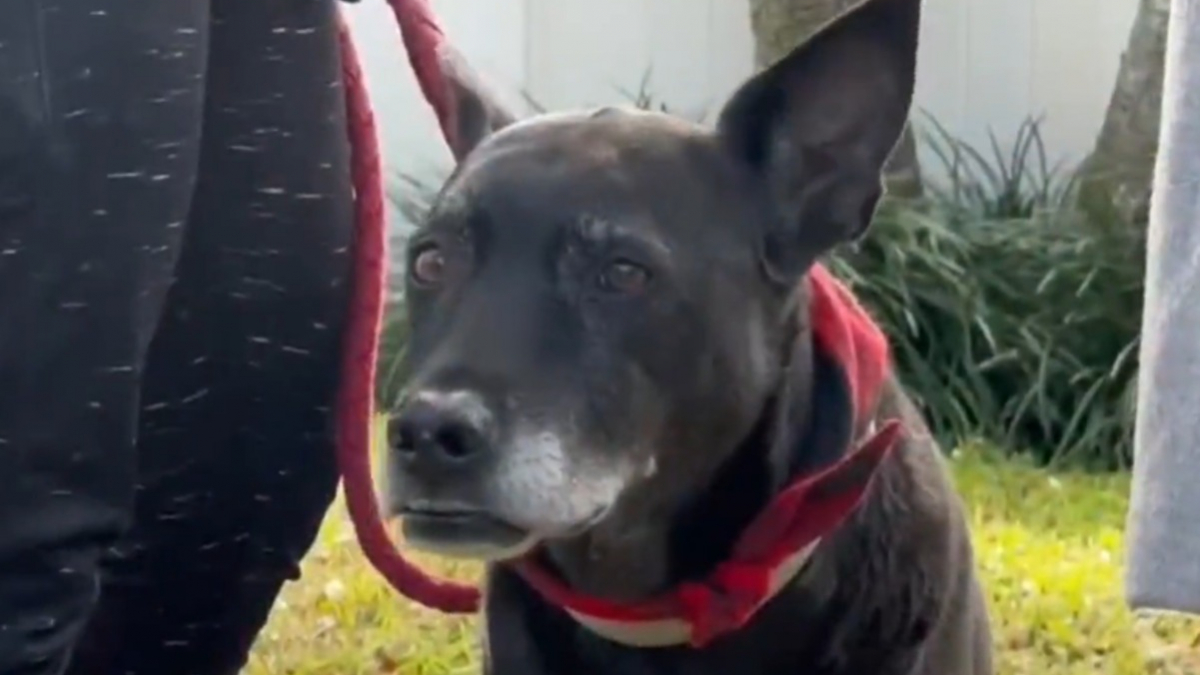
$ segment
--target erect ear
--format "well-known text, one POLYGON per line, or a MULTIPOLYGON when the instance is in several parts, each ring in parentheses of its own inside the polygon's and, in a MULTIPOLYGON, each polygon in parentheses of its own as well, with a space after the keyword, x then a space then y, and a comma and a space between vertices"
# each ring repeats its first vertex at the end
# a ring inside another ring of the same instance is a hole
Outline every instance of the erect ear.
POLYGON ((817 256, 839 243, 856 239, 866 232, 882 193, 882 168, 905 127, 913 96, 921 0, 868 0, 835 19, 790 54, 743 84, 723 109, 718 122, 718 133, 727 148, 761 177, 776 214, 765 235, 764 256, 772 275, 790 281, 803 274, 817 256))
POLYGON ((447 47, 441 54, 441 63, 455 108, 455 121, 453 138, 449 140, 452 153, 456 162, 460 162, 487 137, 517 120, 517 116, 507 109, 459 53, 447 47))

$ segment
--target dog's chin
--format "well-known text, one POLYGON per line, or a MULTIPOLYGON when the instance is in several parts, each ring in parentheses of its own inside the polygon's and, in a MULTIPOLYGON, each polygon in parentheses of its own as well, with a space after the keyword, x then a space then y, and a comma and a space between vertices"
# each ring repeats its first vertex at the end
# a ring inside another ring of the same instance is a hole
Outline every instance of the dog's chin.
POLYGON ((400 531, 406 544, 414 549, 444 557, 489 562, 496 562, 515 559, 525 555, 539 543, 540 538, 535 534, 480 511, 442 512, 426 512, 414 511, 401 514, 399 520, 400 531))
POLYGON ((407 545, 416 550, 445 557, 485 562, 504 562, 523 557, 542 543, 573 538, 584 534, 604 518, 609 509, 601 509, 578 522, 547 524, 537 527, 517 526, 486 511, 463 509, 459 510, 407 510, 398 515, 400 533, 407 545))

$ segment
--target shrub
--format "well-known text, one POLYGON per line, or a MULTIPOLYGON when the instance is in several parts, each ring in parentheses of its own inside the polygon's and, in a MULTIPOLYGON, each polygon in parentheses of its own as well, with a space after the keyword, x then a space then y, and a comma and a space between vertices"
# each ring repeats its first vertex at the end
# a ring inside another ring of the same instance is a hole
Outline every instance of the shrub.
MULTIPOLYGON (((376 388, 376 403, 382 410, 389 410, 400 397, 404 384, 403 357, 408 335, 405 313, 405 301, 397 272, 390 275, 392 300, 387 308, 381 330, 376 388)), ((403 174, 394 174, 389 185, 389 198, 398 214, 409 223, 417 223, 421 221, 443 179, 443 173, 431 169, 431 176, 422 178, 403 174)), ((407 233, 397 228, 390 240, 392 266, 403 267, 403 259, 401 254, 407 233)))
MULTIPOLYGON (((944 164, 945 183, 926 184, 926 197, 916 202, 885 201, 866 240, 830 257, 830 268, 852 287, 889 333, 900 375, 948 447, 965 438, 982 437, 1014 452, 1031 454, 1038 462, 1073 462, 1114 469, 1129 463, 1144 254, 1141 229, 1113 220, 1086 220, 1070 209, 1071 181, 1047 163, 1036 120, 1027 120, 1018 131, 1010 153, 993 137, 987 154, 953 138, 932 120, 922 140, 944 164)), ((396 365, 403 342, 403 322, 392 318, 385 341, 380 396, 385 403, 394 400, 403 378, 396 365)), ((397 179, 393 195, 403 211, 415 222, 428 204, 436 183, 408 177, 397 179)), ((635 101, 644 108, 655 104, 641 94, 635 101)))
POLYGON ((921 204, 885 204, 867 238, 857 247, 834 256, 831 265, 873 311, 891 337, 899 371, 940 434, 952 441, 979 435, 1012 450, 1030 453, 1041 462, 1081 462, 1108 467, 1124 466, 1129 462, 1144 254, 1141 229, 1116 221, 1086 220, 1068 208, 1072 186, 1048 169, 1036 121, 1028 120, 1018 132, 1013 152, 1004 156, 993 138, 991 159, 951 137, 935 125, 935 134, 926 141, 944 161, 950 184, 932 189, 933 198, 921 204))
POLYGON ((384 319, 381 331, 376 386, 376 396, 377 406, 383 410, 389 410, 399 399, 403 389, 405 380, 403 369, 403 359, 408 335, 403 300, 391 304, 384 319))

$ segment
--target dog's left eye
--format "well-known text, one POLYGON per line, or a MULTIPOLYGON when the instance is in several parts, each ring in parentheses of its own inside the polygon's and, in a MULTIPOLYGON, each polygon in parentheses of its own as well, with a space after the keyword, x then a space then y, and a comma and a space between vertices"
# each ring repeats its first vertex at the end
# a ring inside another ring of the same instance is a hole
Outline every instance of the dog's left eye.
POLYGON ((650 272, 645 267, 627 260, 617 260, 608 264, 601 273, 599 279, 599 284, 602 289, 612 292, 631 295, 642 293, 650 280, 650 272))
POLYGON ((445 275, 447 264, 445 256, 437 246, 427 245, 416 252, 410 265, 410 276, 419 284, 425 286, 434 286, 440 283, 445 275))

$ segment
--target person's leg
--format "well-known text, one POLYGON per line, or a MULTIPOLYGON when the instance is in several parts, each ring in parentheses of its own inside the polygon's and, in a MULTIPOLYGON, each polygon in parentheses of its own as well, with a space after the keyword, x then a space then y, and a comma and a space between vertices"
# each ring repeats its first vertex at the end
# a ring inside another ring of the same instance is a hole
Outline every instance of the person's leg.
POLYGON ((134 533, 117 552, 95 621, 72 672, 82 675, 224 675, 238 672, 284 580, 293 578, 334 495, 337 480, 331 425, 349 286, 352 203, 334 0, 212 0, 208 94, 200 177, 179 269, 147 366, 140 440, 139 495, 134 533))
POLYGON ((61 672, 95 602, 99 554, 126 528, 133 494, 134 434, 141 367, 173 270, 195 176, 205 57, 206 0, 4 0, 0 9, 0 477, 0 674, 45 675, 61 672))
POLYGON ((1127 516, 1125 598, 1133 610, 1181 612, 1200 615, 1200 526, 1195 524, 1200 498, 1195 486, 1200 477, 1200 300, 1200 183, 1200 103, 1195 95, 1200 86, 1200 0, 1175 0, 1171 3, 1164 72, 1163 113, 1147 237, 1146 293, 1142 321, 1134 459, 1129 510, 1127 516))

